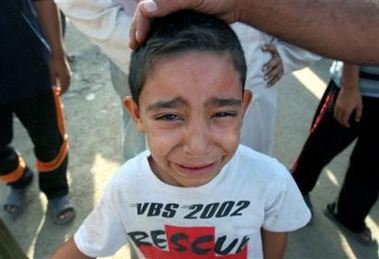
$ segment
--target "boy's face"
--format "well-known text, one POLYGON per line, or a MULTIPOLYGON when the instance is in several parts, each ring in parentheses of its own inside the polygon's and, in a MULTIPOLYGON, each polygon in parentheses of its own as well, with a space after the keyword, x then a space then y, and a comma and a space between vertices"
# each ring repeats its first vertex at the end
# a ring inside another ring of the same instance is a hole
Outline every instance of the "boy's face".
POLYGON ((245 111, 252 97, 251 92, 247 91, 243 94, 239 74, 235 69, 229 56, 195 52, 190 52, 168 58, 162 58, 155 62, 154 67, 149 75, 139 98, 139 107, 129 98, 125 99, 125 104, 140 130, 145 133, 148 145, 151 152, 150 164, 153 171, 162 181, 174 186, 195 187, 206 184, 217 175, 234 154, 240 141, 240 129, 245 111))

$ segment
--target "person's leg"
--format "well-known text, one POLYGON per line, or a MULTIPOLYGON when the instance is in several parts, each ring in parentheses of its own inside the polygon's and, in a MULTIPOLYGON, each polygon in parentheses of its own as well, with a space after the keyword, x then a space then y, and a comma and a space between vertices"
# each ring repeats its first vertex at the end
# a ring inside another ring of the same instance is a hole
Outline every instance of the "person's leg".
POLYGON ((75 212, 74 208, 68 199, 68 194, 69 190, 67 178, 68 152, 68 148, 67 137, 65 129, 62 105, 57 91, 53 89, 36 97, 24 101, 16 107, 15 112, 18 117, 26 129, 34 145, 34 150, 37 160, 36 166, 39 172, 39 185, 41 190, 46 196, 49 201, 49 206, 53 211, 54 216, 57 223, 65 223, 73 219, 75 212))
POLYGON ((0 104, 0 181, 4 182, 11 187, 10 193, 4 205, 4 210, 11 216, 17 216, 24 208, 26 200, 26 187, 29 186, 33 178, 33 174, 27 167, 21 156, 17 154, 16 150, 10 145, 13 135, 13 112, 10 106, 4 104, 0 104))
POLYGON ((361 121, 358 125, 360 131, 358 139, 350 158, 350 164, 346 174, 345 179, 339 197, 337 204, 337 216, 341 222, 354 232, 363 232, 366 226, 364 221, 378 198, 379 190, 379 152, 377 148, 379 147, 379 127, 377 123, 377 112, 379 109, 379 98, 364 98, 363 113, 361 121))
MULTIPOLYGON (((139 132, 134 122, 131 118, 128 112, 123 104, 122 105, 123 131, 123 152, 125 160, 129 159, 133 157, 137 154, 146 149, 145 138, 143 133, 139 132)), ((123 98, 130 95, 129 85, 128 80, 128 75, 123 72, 120 68, 111 61, 110 62, 110 68, 112 84, 115 90, 119 96, 122 104, 123 98)))
POLYGON ((66 140, 66 136, 61 105, 59 99, 52 90, 33 98, 23 101, 21 105, 17 105, 15 112, 17 116, 26 129, 34 145, 34 150, 37 160, 37 168, 39 172, 39 184, 41 189, 46 195, 48 199, 55 198, 68 194, 68 185, 66 176, 67 166, 68 145, 66 140))
POLYGON ((342 127, 334 118, 333 113, 334 101, 338 92, 337 86, 331 81, 319 105, 322 108, 317 110, 319 112, 315 119, 311 132, 303 147, 302 151, 291 169, 294 178, 300 190, 303 195, 308 195, 313 189, 324 166, 329 163, 332 159, 349 145, 357 136, 357 132, 348 128, 342 127))
POLYGON ((9 106, 4 104, 0 104, 0 179, 9 185, 13 182, 16 182, 21 177, 23 169, 25 169, 20 167, 18 155, 14 148, 10 144, 12 140, 13 136, 13 114, 12 110, 9 106))

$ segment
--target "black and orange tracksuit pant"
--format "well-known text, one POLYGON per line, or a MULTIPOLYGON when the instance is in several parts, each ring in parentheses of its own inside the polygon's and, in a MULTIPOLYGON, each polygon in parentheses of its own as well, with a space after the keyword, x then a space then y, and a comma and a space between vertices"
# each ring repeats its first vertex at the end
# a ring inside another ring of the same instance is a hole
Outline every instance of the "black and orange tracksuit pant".
POLYGON ((320 175, 326 165, 346 148, 355 141, 343 183, 337 201, 338 219, 354 232, 362 232, 365 227, 365 219, 378 199, 379 189, 379 127, 378 122, 379 98, 366 97, 362 96, 363 104, 363 114, 360 122, 356 123, 352 118, 350 121, 350 128, 342 127, 334 117, 334 104, 340 90, 332 79, 324 94, 315 115, 310 135, 306 141, 298 158, 291 170, 294 178, 302 194, 305 195, 312 191, 315 186, 320 175))
POLYGON ((13 138, 13 116, 16 116, 26 129, 34 146, 34 152, 36 159, 36 167, 38 171, 38 178, 40 190, 46 195, 48 199, 57 198, 65 195, 69 192, 67 177, 68 153, 68 145, 64 122, 63 109, 57 89, 53 89, 41 94, 36 97, 7 104, 0 104, 0 180, 15 188, 23 187, 25 180, 24 176, 27 166, 19 153, 10 145, 13 138))

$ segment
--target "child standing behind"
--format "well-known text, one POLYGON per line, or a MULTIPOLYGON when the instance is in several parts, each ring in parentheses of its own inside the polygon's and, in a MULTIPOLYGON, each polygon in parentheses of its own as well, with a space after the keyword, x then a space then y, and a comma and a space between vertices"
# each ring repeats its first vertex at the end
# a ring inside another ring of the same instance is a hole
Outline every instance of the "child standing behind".
POLYGON ((154 21, 149 40, 132 53, 130 69, 130 83, 132 98, 126 98, 124 103, 140 130, 145 133, 149 149, 124 164, 110 182, 100 203, 87 218, 73 237, 55 252, 53 258, 80 258, 112 255, 129 241, 140 258, 188 258, 226 256, 230 258, 259 258, 268 257, 283 258, 289 232, 304 226, 310 220, 310 214, 289 172, 276 160, 239 144, 241 127, 244 114, 252 98, 252 93, 244 88, 246 73, 246 65, 243 51, 236 35, 228 25, 213 17, 186 11, 182 11, 154 21))

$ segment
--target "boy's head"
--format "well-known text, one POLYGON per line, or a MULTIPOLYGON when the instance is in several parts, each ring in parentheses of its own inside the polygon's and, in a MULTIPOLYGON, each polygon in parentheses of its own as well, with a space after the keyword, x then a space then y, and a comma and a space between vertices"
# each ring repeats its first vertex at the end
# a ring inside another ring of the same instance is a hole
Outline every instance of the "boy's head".
POLYGON ((216 176, 233 155, 238 147, 243 116, 252 96, 249 91, 244 91, 246 72, 246 65, 242 48, 236 35, 228 25, 214 17, 187 11, 181 11, 165 17, 154 20, 148 40, 132 53, 129 77, 132 98, 125 98, 125 104, 140 130, 145 133, 151 154, 149 161, 153 172, 163 181, 172 185, 194 187, 206 184, 216 176))
POLYGON ((154 66, 160 63, 160 58, 181 55, 190 51, 229 55, 237 72, 239 73, 242 84, 244 87, 246 75, 246 64, 242 47, 236 35, 229 25, 213 17, 188 11, 182 11, 157 19, 153 22, 148 39, 145 43, 132 53, 129 75, 129 83, 132 97, 137 104, 139 96, 144 86, 146 80, 154 66))

